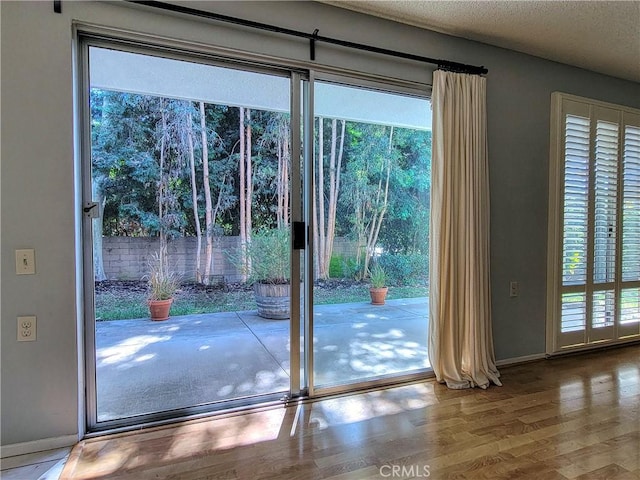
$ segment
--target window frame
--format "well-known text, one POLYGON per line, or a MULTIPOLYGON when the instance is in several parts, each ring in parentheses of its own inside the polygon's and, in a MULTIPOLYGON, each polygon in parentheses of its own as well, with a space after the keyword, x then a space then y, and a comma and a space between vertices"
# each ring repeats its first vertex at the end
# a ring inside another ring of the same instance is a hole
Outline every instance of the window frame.
POLYGON ((640 340, 640 321, 628 328, 621 328, 621 293, 624 288, 640 288, 640 281, 622 281, 623 242, 623 220, 625 140, 625 132, 628 125, 640 129, 640 110, 554 91, 551 97, 549 184, 547 271, 546 337, 546 351, 548 355, 640 340), (589 125, 587 213, 586 281, 576 286, 563 286, 563 267, 564 227, 566 119, 570 115, 589 118, 589 125), (617 163, 615 243, 615 275, 612 282, 598 282, 594 281, 595 193, 596 132, 599 122, 617 124, 617 163), (574 292, 585 294, 585 328, 569 335, 561 331, 562 317, 562 294, 574 292), (593 294, 612 290, 615 297, 614 324, 592 333, 593 294))

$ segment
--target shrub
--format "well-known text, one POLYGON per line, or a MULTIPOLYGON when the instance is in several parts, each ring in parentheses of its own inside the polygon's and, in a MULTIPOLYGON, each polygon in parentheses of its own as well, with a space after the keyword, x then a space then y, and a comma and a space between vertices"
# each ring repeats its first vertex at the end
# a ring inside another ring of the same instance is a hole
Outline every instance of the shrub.
POLYGON ((426 284, 428 277, 428 255, 418 254, 395 254, 393 255, 382 255, 377 260, 378 264, 385 270, 387 277, 387 283, 394 286, 417 285, 426 284))
POLYGON ((380 264, 376 264, 370 271, 370 279, 372 288, 382 288, 386 286, 386 281, 387 277, 384 268, 380 264))
POLYGON ((329 268, 329 278, 343 278, 344 276, 343 262, 345 262, 342 255, 333 254, 331 258, 329 268))
POLYGON ((149 285, 149 300, 167 300, 173 297, 180 284, 180 279, 178 275, 170 269, 167 259, 166 249, 153 253, 149 262, 149 273, 146 277, 149 285))
POLYGON ((342 264, 341 262, 342 270, 342 278, 361 280, 363 278, 362 271, 363 267, 357 260, 356 258, 351 257, 347 257, 342 259, 342 264))
POLYGON ((251 240, 246 248, 246 257, 249 261, 250 269, 245 263, 241 248, 229 255, 231 261, 246 274, 251 282, 255 282, 271 284, 289 283, 290 271, 289 234, 287 229, 272 229, 257 232, 253 234, 251 240))

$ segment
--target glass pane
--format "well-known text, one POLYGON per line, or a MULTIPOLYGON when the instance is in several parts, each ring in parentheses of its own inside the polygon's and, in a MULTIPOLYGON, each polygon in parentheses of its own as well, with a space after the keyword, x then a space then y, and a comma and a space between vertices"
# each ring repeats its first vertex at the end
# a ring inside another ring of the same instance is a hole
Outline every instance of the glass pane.
POLYGON ((564 173, 563 234, 563 285, 582 284, 586 283, 587 235, 588 213, 589 156, 589 119, 567 114, 566 123, 564 173))
POLYGON ((586 295, 583 293, 562 294, 561 319, 561 333, 584 330, 586 326, 586 295))
POLYGON ((627 125, 625 128, 623 162, 623 214, 622 277, 622 281, 635 281, 640 280, 640 128, 627 125))
POLYGON ((605 291, 593 292, 593 303, 592 307, 593 311, 592 318, 592 327, 595 328, 609 327, 614 325, 615 311, 615 294, 613 290, 609 290, 605 291))
POLYGON ((620 324, 629 324, 640 323, 640 288, 632 288, 630 289, 622 289, 621 294, 621 303, 620 307, 621 313, 621 317, 620 324))
POLYGON ((314 385, 319 388, 371 380, 382 376, 405 373, 428 367, 427 344, 428 301, 427 296, 429 203, 431 151, 430 106, 428 101, 383 92, 317 82, 315 89, 316 106, 313 211, 315 228, 313 232, 314 256, 314 385), (369 290, 388 293, 386 300, 373 300, 369 290), (394 114, 404 110, 405 116, 394 114))
POLYGON ((598 120, 596 129, 595 184, 594 246, 594 283, 613 282, 615 277, 616 245, 616 234, 617 228, 616 221, 617 209, 618 145, 618 125, 598 120))
POLYGON ((282 77, 92 47, 90 51, 91 159, 93 199, 100 207, 101 217, 94 221, 95 337, 97 416, 99 422, 196 406, 208 406, 224 400, 249 398, 289 390, 289 329, 290 119, 289 108, 290 80, 282 77), (168 299, 170 310, 151 322, 147 301, 168 299))

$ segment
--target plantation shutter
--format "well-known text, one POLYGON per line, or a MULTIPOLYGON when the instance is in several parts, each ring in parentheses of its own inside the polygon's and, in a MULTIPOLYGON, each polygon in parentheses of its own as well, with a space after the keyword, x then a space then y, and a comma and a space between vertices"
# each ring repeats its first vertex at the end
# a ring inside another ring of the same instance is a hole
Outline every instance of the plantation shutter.
POLYGON ((617 107, 554 93, 554 125, 551 170, 549 247, 549 281, 548 310, 549 322, 548 351, 552 352, 599 343, 606 343, 640 335, 640 132, 638 115, 617 107))
POLYGON ((624 112, 624 135, 623 139, 622 180, 623 187, 622 202, 622 225, 621 298, 620 302, 621 310, 619 332, 619 338, 630 337, 640 334, 640 116, 624 112))

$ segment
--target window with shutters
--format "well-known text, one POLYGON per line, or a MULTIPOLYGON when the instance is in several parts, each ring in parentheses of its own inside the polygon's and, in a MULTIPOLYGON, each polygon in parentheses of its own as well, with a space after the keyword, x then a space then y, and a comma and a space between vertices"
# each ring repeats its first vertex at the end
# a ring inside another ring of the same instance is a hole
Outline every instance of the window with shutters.
POLYGON ((548 294, 547 310, 547 353, 640 338, 640 111, 555 92, 552 97, 552 117, 550 179, 548 294))

